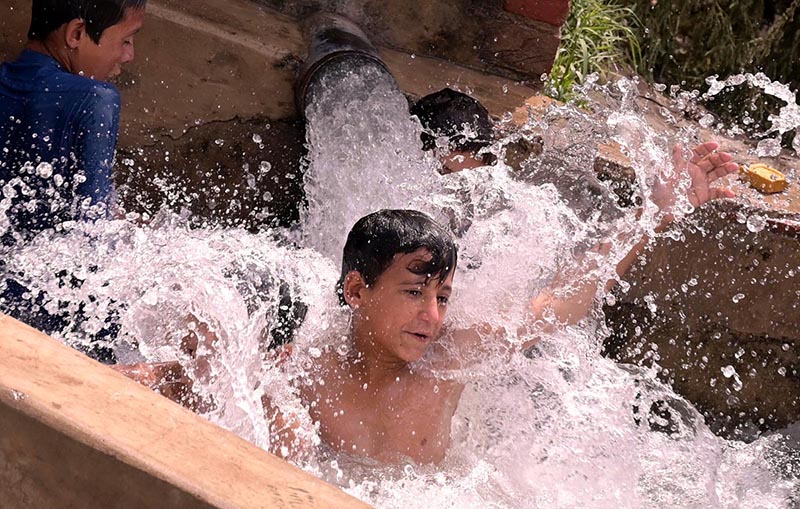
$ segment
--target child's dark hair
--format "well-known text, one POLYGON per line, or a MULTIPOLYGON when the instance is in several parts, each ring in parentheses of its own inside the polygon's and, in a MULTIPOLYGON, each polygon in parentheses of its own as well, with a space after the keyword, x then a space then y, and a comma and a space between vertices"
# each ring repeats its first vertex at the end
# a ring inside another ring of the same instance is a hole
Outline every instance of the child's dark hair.
POLYGON ((65 24, 75 19, 80 19, 85 22, 88 35, 95 43, 99 43, 101 36, 106 29, 119 23, 124 17, 127 10, 144 8, 147 0, 33 0, 31 23, 28 34, 28 39, 43 41, 52 33, 65 24))
POLYGON ((445 228, 423 213, 413 210, 391 210, 385 209, 368 215, 362 218, 354 225, 349 234, 343 251, 342 272, 337 287, 340 303, 346 305, 343 293, 344 280, 351 271, 358 271, 368 285, 374 284, 378 278, 390 265, 396 255, 412 253, 424 247, 431 255, 431 260, 421 266, 410 269, 416 274, 438 279, 443 282, 455 269, 457 264, 457 248, 452 236, 445 228))
POLYGON ((491 144, 493 137, 493 123, 486 108, 475 99, 467 95, 448 88, 423 97, 411 108, 410 113, 418 118, 424 130, 421 136, 424 150, 432 150, 436 145, 436 138, 445 137, 449 138, 451 150, 477 151, 491 144), (465 126, 474 136, 465 136, 465 126))

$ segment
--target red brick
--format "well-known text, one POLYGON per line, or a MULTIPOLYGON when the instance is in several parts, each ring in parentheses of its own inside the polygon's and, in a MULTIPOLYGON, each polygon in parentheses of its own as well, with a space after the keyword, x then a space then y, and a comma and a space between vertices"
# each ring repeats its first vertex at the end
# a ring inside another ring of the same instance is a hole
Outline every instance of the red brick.
POLYGON ((570 4, 570 0, 505 0, 504 9, 508 12, 531 19, 547 23, 559 27, 564 24, 569 13, 570 4))

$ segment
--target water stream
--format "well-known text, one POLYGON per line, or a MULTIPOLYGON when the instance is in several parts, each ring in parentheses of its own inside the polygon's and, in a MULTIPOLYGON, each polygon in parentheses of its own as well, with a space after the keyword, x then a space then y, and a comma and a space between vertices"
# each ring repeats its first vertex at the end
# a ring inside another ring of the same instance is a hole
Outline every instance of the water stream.
MULTIPOLYGON (((347 313, 339 307, 334 291, 345 234, 356 219, 379 208, 417 208, 451 226, 458 235, 460 261, 449 322, 461 326, 484 322, 512 329, 522 318, 526 301, 546 288, 568 295, 586 278, 602 282, 614 276, 615 262, 659 222, 662 214, 649 198, 674 169, 668 161, 671 144, 696 142, 697 133, 685 130, 677 140, 651 129, 631 100, 636 87, 624 79, 604 91, 616 98, 613 108, 598 108, 590 115, 571 106, 554 107, 542 118, 516 129, 509 125, 492 149, 499 157, 517 139, 542 136, 543 153, 518 170, 500 164, 450 176, 439 175, 434 157, 421 151, 418 123, 409 118, 406 100, 378 70, 367 67, 360 72, 346 70, 324 82, 308 112, 309 165, 305 176, 309 205, 298 228, 251 233, 236 229, 189 229, 185 217, 163 212, 145 226, 121 220, 71 225, 66 234, 45 234, 5 255, 8 273, 22 274, 30 290, 47 294, 42 304, 54 311, 61 302, 74 319, 54 335, 77 348, 116 320, 121 332, 111 344, 121 362, 180 359, 208 404, 204 416, 265 448, 271 435, 260 402, 266 392, 283 410, 296 413, 310 442, 318 443, 313 425, 292 387, 325 348, 347 349, 347 313), (642 207, 620 207, 606 185, 589 177, 599 141, 619 141, 635 164, 642 207), (284 332, 287 311, 302 307, 292 360, 276 369, 267 346, 284 332), (195 357, 187 354, 181 340, 204 322, 220 339, 213 345, 200 344, 195 357), (611 241, 610 254, 600 254, 594 246, 611 241)), ((453 422, 453 444, 443 466, 387 467, 326 451, 308 454, 299 465, 378 507, 613 508, 792 508, 800 503, 798 448, 800 429, 771 434, 747 444, 723 440, 710 432, 697 410, 658 381, 654 371, 619 365, 599 355, 605 331, 599 311, 573 327, 559 326, 526 355, 488 355, 461 371, 436 374, 468 382, 453 422), (657 415, 648 411, 655 404, 667 410, 657 415)), ((675 206, 679 214, 692 212, 687 202, 675 206)))

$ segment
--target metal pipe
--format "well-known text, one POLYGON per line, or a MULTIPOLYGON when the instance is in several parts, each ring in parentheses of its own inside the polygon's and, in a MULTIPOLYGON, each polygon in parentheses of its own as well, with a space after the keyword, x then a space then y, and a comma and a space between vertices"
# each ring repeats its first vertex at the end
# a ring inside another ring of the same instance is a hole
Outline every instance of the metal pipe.
POLYGON ((306 107, 310 101, 309 96, 311 84, 323 74, 325 69, 334 63, 340 63, 345 60, 353 60, 354 67, 366 62, 382 68, 391 77, 391 72, 380 57, 377 49, 370 41, 367 36, 355 23, 341 16, 328 13, 319 13, 308 19, 306 23, 306 35, 309 46, 309 52, 308 57, 300 70, 295 89, 295 99, 299 111, 305 116, 306 107))

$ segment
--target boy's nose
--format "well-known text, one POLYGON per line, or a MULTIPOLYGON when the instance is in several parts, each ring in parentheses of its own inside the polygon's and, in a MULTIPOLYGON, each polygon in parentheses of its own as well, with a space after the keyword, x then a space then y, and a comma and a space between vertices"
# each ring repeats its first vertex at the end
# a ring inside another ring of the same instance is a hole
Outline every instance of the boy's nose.
POLYGON ((135 50, 133 44, 130 45, 130 46, 125 49, 123 53, 123 57, 121 61, 122 64, 127 63, 133 61, 135 56, 135 50))
POLYGON ((436 297, 424 299, 422 311, 423 318, 429 321, 434 322, 438 322, 440 310, 439 311, 438 301, 436 297))

